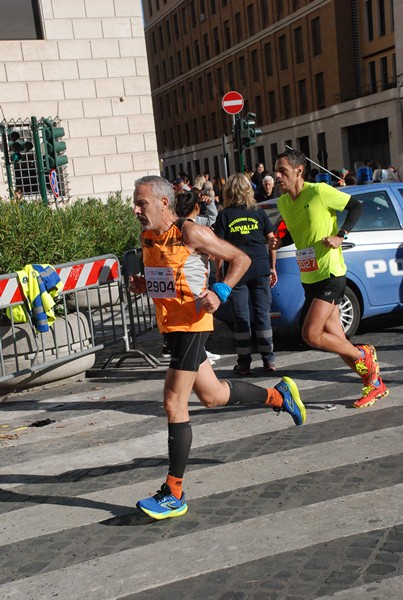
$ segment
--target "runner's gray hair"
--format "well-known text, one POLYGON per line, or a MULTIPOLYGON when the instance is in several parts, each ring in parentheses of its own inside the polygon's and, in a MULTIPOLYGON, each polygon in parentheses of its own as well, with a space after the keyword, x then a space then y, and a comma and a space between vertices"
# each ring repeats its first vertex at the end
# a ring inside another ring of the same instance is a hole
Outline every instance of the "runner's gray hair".
POLYGON ((164 197, 168 198, 169 202, 169 206, 173 213, 175 210, 175 195, 174 190, 172 185, 169 181, 162 177, 154 175, 148 175, 140 178, 135 181, 135 187, 141 185, 145 185, 149 186, 152 190, 154 195, 160 198, 164 197))

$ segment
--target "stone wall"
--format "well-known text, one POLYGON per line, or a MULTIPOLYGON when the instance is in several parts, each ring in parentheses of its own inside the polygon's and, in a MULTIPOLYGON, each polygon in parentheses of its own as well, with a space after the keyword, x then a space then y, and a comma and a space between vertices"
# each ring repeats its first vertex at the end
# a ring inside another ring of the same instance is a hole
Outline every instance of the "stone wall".
MULTIPOLYGON (((135 178, 145 174, 159 174, 159 167, 141 8, 141 0, 39 0, 44 34, 44 40, 0 41, 0 120, 26 119, 32 116, 60 118, 66 133, 69 184, 71 197, 95 196, 106 198, 110 192, 122 190, 125 195, 131 195, 135 178)), ((0 180, 0 196, 7 196, 7 185, 0 180)))

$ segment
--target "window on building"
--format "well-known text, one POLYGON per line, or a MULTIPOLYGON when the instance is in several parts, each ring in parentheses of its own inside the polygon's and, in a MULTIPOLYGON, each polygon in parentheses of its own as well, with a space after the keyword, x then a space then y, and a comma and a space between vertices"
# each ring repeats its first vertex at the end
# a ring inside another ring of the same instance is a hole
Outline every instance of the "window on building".
POLYGON ((175 90, 172 95, 173 106, 174 110, 174 114, 178 115, 180 111, 179 108, 178 95, 175 90))
POLYGON ((224 28, 224 33, 225 47, 226 49, 230 49, 231 47, 231 37, 230 24, 228 20, 226 21, 225 21, 223 26, 224 28))
POLYGON ((242 86, 245 86, 247 82, 246 75, 245 61, 245 57, 244 56, 240 56, 238 60, 238 75, 242 86))
POLYGON ((210 59, 210 53, 209 42, 208 33, 207 33, 203 35, 204 57, 206 61, 210 59))
POLYGON ((284 5, 283 0, 276 0, 275 4, 276 12, 276 19, 279 20, 283 18, 284 14, 284 5))
POLYGON ((173 16, 173 23, 174 33, 176 40, 179 36, 179 26, 178 17, 178 13, 174 13, 173 16))
POLYGON ((207 87, 209 95, 209 99, 212 100, 214 99, 214 88, 212 74, 213 73, 209 72, 207 74, 207 87))
POLYGON ((209 138, 208 133, 207 118, 204 114, 202 117, 202 141, 204 142, 208 140, 209 138))
POLYGON ((279 37, 278 42, 279 61, 281 70, 285 70, 288 69, 288 63, 287 50, 286 37, 287 36, 283 35, 279 37))
POLYGON ((152 31, 151 36, 151 45, 153 53, 156 54, 157 50, 156 42, 155 31, 152 31))
POLYGON ((388 64, 387 57, 382 57, 380 60, 380 74, 382 89, 384 90, 388 88, 389 81, 388 72, 388 64))
POLYGON ((155 0, 156 6, 156 10, 159 11, 160 9, 160 2, 159 0, 155 0))
POLYGON ((292 10, 293 12, 297 11, 300 7, 301 3, 301 0, 292 0, 292 10))
POLYGON ((199 3, 200 13, 205 15, 206 11, 205 6, 205 0, 199 0, 199 3))
POLYGON ((255 5, 251 4, 249 5, 248 5, 246 10, 247 14, 247 18, 248 30, 249 36, 250 36, 254 35, 255 31, 255 23, 254 6, 255 5))
POLYGON ((270 42, 266 44, 265 43, 264 48, 264 49, 265 72, 266 76, 271 76, 273 75, 273 71, 272 50, 272 46, 270 42))
POLYGON ((210 120, 212 135, 213 137, 217 137, 218 133, 217 128, 217 122, 216 113, 214 112, 213 111, 210 115, 210 120))
POLYGON ((299 64, 304 62, 304 51, 303 42, 302 27, 297 27, 294 31, 294 35, 295 57, 295 61, 298 65, 299 64))
POLYGON ((254 112, 256 115, 256 122, 259 128, 259 124, 262 124, 263 120, 262 98, 260 95, 255 97, 254 102, 254 112))
POLYGON ((158 35, 160 51, 164 49, 164 39, 162 26, 160 25, 158 28, 158 35))
POLYGON ((175 76, 175 65, 173 56, 171 56, 169 60, 170 70, 170 78, 174 78, 175 76))
POLYGON ((196 27, 197 23, 196 18, 196 13, 195 0, 191 0, 190 3, 190 15, 191 23, 192 27, 196 27))
POLYGON ((42 22, 40 13, 38 0, 5 0, 1 0, 0 5, 0 40, 7 40, 44 39, 42 27, 42 22))
POLYGON ((230 89, 234 89, 235 85, 234 69, 233 62, 231 61, 227 63, 227 76, 228 84, 230 89))
POLYGON ((259 70, 258 53, 256 49, 251 52, 251 64, 252 78, 254 82, 255 82, 259 80, 259 70))
POLYGON ((275 163, 277 155, 279 154, 278 149, 277 143, 272 143, 270 146, 271 155, 272 159, 272 163, 273 169, 274 170, 275 163))
POLYGON ((194 143, 197 144, 200 142, 199 127, 199 120, 197 119, 193 119, 192 126, 192 135, 194 143))
POLYGON ((269 91, 268 94, 269 117, 271 123, 276 122, 277 120, 277 113, 276 98, 275 91, 269 91))
POLYGON ((198 41, 196 40, 194 43, 194 48, 195 62, 195 66, 201 65, 200 64, 201 61, 200 56, 200 50, 198 41))
POLYGON ((166 111, 167 116, 171 116, 172 112, 171 109, 171 105, 170 96, 168 92, 165 97, 165 101, 166 111))
POLYGON ((224 85, 223 74, 223 70, 220 66, 216 71, 217 88, 220 95, 224 94, 224 85))
POLYGON ((222 0, 222 6, 225 7, 227 6, 228 2, 228 0, 222 0))
POLYGON ((261 19, 261 23, 263 27, 267 27, 269 24, 269 2, 262 1, 264 2, 260 2, 261 19))
POLYGON ((315 85, 316 97, 317 109, 320 109, 325 108, 325 95, 324 76, 323 72, 322 72, 315 75, 315 85))
POLYGON ((191 142, 190 130, 190 126, 188 122, 185 122, 185 145, 189 145, 191 142))
POLYGON ((191 60, 190 47, 188 46, 186 46, 185 51, 186 62, 186 66, 187 70, 190 70, 191 68, 191 60))
POLYGON ((164 107, 163 97, 161 94, 158 99, 159 111, 159 118, 162 119, 163 119, 165 114, 164 107))
POLYGON ((311 32, 312 48, 312 52, 313 56, 319 56, 322 52, 321 43, 320 20, 318 16, 311 21, 311 32))
POLYGON ((235 23, 235 29, 236 43, 240 43, 242 40, 242 25, 241 16, 240 12, 237 12, 234 17, 235 23))
POLYGON ((283 118, 287 118, 291 116, 291 102, 290 85, 285 85, 287 86, 283 86, 282 90, 283 110, 283 118))
POLYGON ((216 0, 210 0, 210 11, 213 16, 216 12, 216 0))
POLYGON ((183 30, 182 33, 186 33, 188 29, 187 24, 187 12, 186 5, 181 11, 182 29, 183 30))
POLYGON ((394 0, 390 0, 389 9, 390 28, 390 31, 393 32, 395 31, 394 16, 394 0))
POLYGON ((216 55, 220 54, 220 40, 218 27, 215 27, 213 30, 213 44, 215 56, 216 55))
POLYGON ((370 61, 368 65, 369 86, 369 90, 372 94, 377 92, 376 69, 376 65, 375 61, 370 61))
POLYGON ((299 110, 300 114, 305 114, 307 111, 307 95, 306 80, 304 79, 299 81, 298 82, 298 96, 299 110))
POLYGON ((161 63, 161 67, 163 82, 167 81, 167 69, 166 62, 164 59, 161 63))
POLYGON ((199 103, 204 104, 205 100, 204 86, 202 77, 199 77, 197 81, 198 93, 198 99, 199 103))
POLYGON ((167 42, 170 45, 172 42, 171 29, 169 20, 167 20, 165 24, 165 26, 167 42))
POLYGON ((152 0, 148 0, 148 11, 150 18, 153 14, 152 0))
POLYGON ((159 86, 161 85, 161 81, 160 74, 159 65, 156 65, 155 67, 156 85, 159 86))
POLYGON ((378 33, 380 37, 384 36, 386 33, 386 27, 385 8, 385 4, 384 0, 378 0, 378 33))
POLYGON ((178 69, 178 73, 180 76, 183 72, 183 66, 182 55, 182 51, 178 49, 177 58, 178 69))
POLYGON ((372 0, 366 0, 365 3, 365 19, 366 23, 367 37, 368 41, 372 41, 374 38, 373 21, 372 0))
POLYGON ((182 110, 185 111, 187 108, 187 98, 185 86, 183 84, 180 89, 182 106, 182 110))

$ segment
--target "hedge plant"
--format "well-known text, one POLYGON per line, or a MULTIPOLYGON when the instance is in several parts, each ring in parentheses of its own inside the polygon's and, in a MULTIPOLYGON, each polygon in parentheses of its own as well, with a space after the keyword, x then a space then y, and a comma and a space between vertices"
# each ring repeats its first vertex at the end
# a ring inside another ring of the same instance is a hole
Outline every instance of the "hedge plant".
POLYGON ((121 260, 125 251, 138 245, 140 227, 132 212, 131 200, 117 193, 110 196, 106 202, 96 198, 80 199, 69 205, 56 209, 45 205, 42 201, 26 202, 7 202, 0 200, 0 273, 9 273, 22 268, 25 264, 38 263, 58 264, 108 254, 114 254, 121 260))

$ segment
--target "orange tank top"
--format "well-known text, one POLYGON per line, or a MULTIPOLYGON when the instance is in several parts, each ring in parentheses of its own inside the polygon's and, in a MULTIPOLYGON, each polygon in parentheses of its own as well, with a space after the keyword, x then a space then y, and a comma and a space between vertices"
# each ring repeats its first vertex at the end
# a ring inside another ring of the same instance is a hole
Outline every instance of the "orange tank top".
POLYGON ((180 331, 192 332, 213 331, 213 317, 202 308, 199 297, 200 293, 207 289, 209 272, 208 256, 190 251, 185 244, 182 237, 181 228, 184 220, 177 220, 164 234, 158 235, 151 231, 144 231, 141 235, 144 268, 148 294, 155 303, 157 321, 160 332, 165 333, 180 331))

